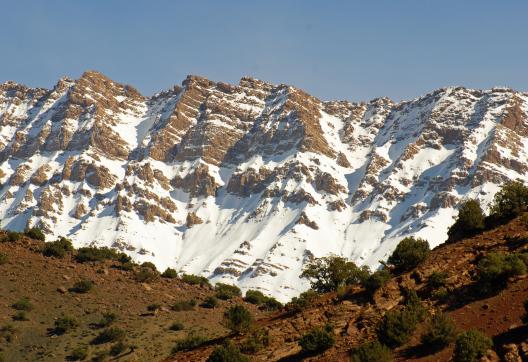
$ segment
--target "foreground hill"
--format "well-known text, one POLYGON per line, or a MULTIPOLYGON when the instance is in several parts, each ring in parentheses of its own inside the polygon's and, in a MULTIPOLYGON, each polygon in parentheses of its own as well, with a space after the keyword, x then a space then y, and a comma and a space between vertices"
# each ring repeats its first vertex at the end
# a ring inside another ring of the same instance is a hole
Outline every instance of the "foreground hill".
POLYGON ((396 103, 385 97, 361 103, 321 101, 292 86, 271 84, 251 78, 242 78, 237 86, 190 75, 181 85, 147 98, 130 86, 117 83, 91 70, 76 80, 61 78, 53 89, 30 88, 10 81, 0 85, 0 217, 3 228, 20 231, 33 226, 42 227, 51 238, 63 235, 72 239, 77 247, 89 244, 118 247, 138 261, 152 261, 162 270, 169 266, 220 281, 237 284, 243 289, 256 288, 285 301, 309 287, 297 276, 312 258, 334 253, 371 266, 386 258, 404 235, 424 236, 435 246, 444 241, 458 202, 471 196, 487 206, 500 184, 508 180, 527 179, 527 95, 510 89, 473 90, 460 87, 439 89, 412 100, 396 103))
POLYGON ((523 305, 528 299, 528 277, 525 273, 511 277, 503 284, 498 282, 485 294, 478 283, 479 261, 495 253, 523 256, 528 250, 528 227, 525 220, 518 219, 471 238, 438 247, 415 269, 390 279, 370 297, 362 286, 351 286, 338 292, 318 295, 304 303, 294 302, 275 311, 264 311, 236 296, 217 300, 215 308, 207 308, 203 303, 219 293, 206 285, 190 285, 189 282, 201 282, 198 277, 171 278, 148 274, 151 266, 132 264, 119 254, 100 261, 88 261, 84 251, 66 251, 64 258, 44 256, 50 244, 11 233, 0 235, 0 357, 7 361, 64 361, 85 350, 87 360, 152 361, 205 361, 215 349, 229 341, 244 351, 251 361, 295 361, 300 360, 349 361, 351 350, 367 341, 375 339, 380 322, 389 311, 401 310, 407 302, 404 296, 414 290, 420 299, 419 304, 425 311, 424 317, 403 345, 392 350, 396 361, 449 361, 453 353, 453 342, 436 351, 420 342, 432 315, 444 312, 452 319, 459 332, 475 328, 494 340, 494 348, 487 352, 487 361, 498 361, 498 356, 528 356, 528 328, 521 319, 525 313, 523 305), (335 343, 327 349, 308 355, 301 350, 300 339, 315 328, 323 328, 328 324, 335 343), (224 314, 237 304, 249 311, 254 320, 247 329, 237 333, 227 329, 224 314), (441 286, 431 290, 431 274, 441 271, 446 272, 441 286), (86 288, 80 281, 92 283, 86 288))

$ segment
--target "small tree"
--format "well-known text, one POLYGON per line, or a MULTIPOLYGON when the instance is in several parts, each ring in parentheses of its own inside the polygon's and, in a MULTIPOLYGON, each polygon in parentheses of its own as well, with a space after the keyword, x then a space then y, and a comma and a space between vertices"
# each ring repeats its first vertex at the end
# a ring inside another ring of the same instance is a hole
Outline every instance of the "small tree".
POLYGON ((394 266, 395 273, 402 273, 413 269, 426 259, 430 253, 430 248, 428 242, 423 239, 411 237, 407 237, 402 239, 392 254, 388 259, 388 263, 394 266))
POLYGON ((303 310, 311 304, 316 299, 318 295, 316 291, 310 290, 307 291, 302 293, 297 297, 293 297, 289 303, 286 306, 287 309, 295 313, 303 310))
POLYGON ((44 247, 42 252, 44 256, 51 257, 63 258, 67 252, 70 252, 74 250, 73 246, 70 240, 66 238, 62 237, 54 241, 45 243, 44 247))
POLYGON ((484 294, 497 289, 497 286, 504 286, 508 278, 518 275, 524 275, 527 271, 527 267, 519 256, 515 254, 504 254, 492 252, 480 260, 477 265, 477 267, 480 289, 484 294))
POLYGON ((237 296, 241 296, 241 290, 236 286, 222 283, 218 283, 215 285, 216 297, 223 300, 228 300, 232 298, 237 296))
POLYGON ((446 272, 440 271, 433 271, 430 276, 429 276, 427 281, 427 285, 430 289, 435 290, 442 287, 445 287, 448 275, 446 272))
POLYGON ((216 307, 218 304, 218 299, 214 296, 208 296, 200 305, 201 307, 206 308, 212 309, 216 307))
POLYGON ((233 331, 233 332, 241 334, 249 330, 253 323, 253 316, 244 306, 240 305, 235 305, 226 310, 223 317, 223 323, 225 327, 233 331))
POLYGON ((500 191, 495 194, 494 201, 491 208, 491 214, 500 219, 507 220, 514 218, 524 212, 528 211, 528 189, 522 182, 516 181, 508 183, 502 187, 500 191))
POLYGON ((30 238, 42 241, 45 241, 45 235, 41 229, 36 227, 31 227, 33 228, 28 229, 25 231, 25 235, 30 238))
POLYGON ((89 292, 93 287, 93 282, 89 280, 84 280, 84 279, 75 283, 71 289, 70 287, 70 291, 83 294, 89 292))
POLYGON ((402 345, 406 343, 416 328, 418 321, 415 314, 405 309, 401 311, 390 311, 386 313, 377 328, 378 337, 380 341, 389 347, 394 348, 402 345))
POLYGON ((166 268, 166 270, 160 275, 164 278, 172 279, 177 278, 178 275, 176 270, 172 268, 166 268))
POLYGON ((461 204, 456 221, 448 230, 448 241, 455 241, 474 235, 484 229, 485 225, 485 215, 478 201, 473 199, 471 199, 461 204))
POLYGON ((368 268, 360 268, 354 263, 343 257, 333 255, 325 257, 318 258, 307 264, 300 277, 310 280, 311 288, 316 291, 322 293, 335 291, 341 286, 358 283, 368 275, 368 268))
POLYGON ((351 357, 351 362, 392 362, 393 358, 391 350, 377 340, 365 343, 358 347, 352 350, 351 357))
POLYGON ((266 299, 266 296, 261 292, 257 290, 247 290, 245 296, 244 301, 248 302, 249 303, 257 305, 261 305, 266 299))
POLYGON ((426 332, 421 338, 422 343, 436 350, 442 349, 450 343, 454 341, 456 337, 456 328, 453 322, 450 317, 443 313, 439 312, 433 316, 429 324, 428 328, 426 332))
POLYGON ((233 342, 229 341, 222 346, 216 347, 208 358, 206 362, 249 362, 250 360, 248 357, 243 355, 233 342))
POLYGON ((383 268, 378 270, 371 274, 361 282, 362 285, 369 294, 372 295, 380 288, 388 282, 392 276, 390 272, 387 268, 383 268))
POLYGON ((471 362, 478 361, 486 352, 486 351, 492 347, 492 342, 490 338, 476 330, 470 330, 459 335, 456 340, 454 354, 454 362, 471 362))
POLYGON ((323 328, 315 328, 311 330, 307 333, 303 335, 299 341, 299 345, 301 346, 303 352, 309 354, 317 354, 322 352, 332 347, 335 343, 335 337, 333 333, 333 329, 329 324, 323 328))

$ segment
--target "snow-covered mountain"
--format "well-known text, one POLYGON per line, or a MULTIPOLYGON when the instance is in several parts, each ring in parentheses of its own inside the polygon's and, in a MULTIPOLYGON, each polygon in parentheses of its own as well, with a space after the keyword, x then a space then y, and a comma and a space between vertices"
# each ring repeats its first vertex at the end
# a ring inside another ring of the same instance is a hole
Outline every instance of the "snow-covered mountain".
POLYGON ((425 237, 434 247, 446 239, 446 232, 456 213, 456 205, 466 197, 475 197, 487 206, 500 185, 508 179, 528 180, 528 95, 504 88, 485 90, 445 87, 413 100, 396 103, 384 97, 365 103, 323 102, 291 86, 270 84, 251 78, 242 78, 238 86, 190 76, 179 86, 149 98, 94 71, 84 73, 79 80, 61 79, 52 90, 29 88, 11 81, 0 85, 0 212, 3 228, 21 230, 28 226, 40 226, 52 236, 66 235, 78 246, 90 244, 118 247, 141 261, 152 261, 161 269, 171 266, 186 272, 205 275, 216 281, 222 281, 260 290, 286 300, 309 286, 298 277, 306 261, 332 252, 374 267, 406 235, 425 237))

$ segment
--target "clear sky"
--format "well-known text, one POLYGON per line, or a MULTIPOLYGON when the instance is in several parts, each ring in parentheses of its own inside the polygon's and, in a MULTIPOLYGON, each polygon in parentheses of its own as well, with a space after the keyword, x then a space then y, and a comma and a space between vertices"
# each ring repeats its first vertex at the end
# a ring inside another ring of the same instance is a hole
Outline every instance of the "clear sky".
POLYGON ((202 1, 66 0, 0 0, 0 81, 13 80, 32 86, 52 87, 57 79, 65 75, 76 78, 86 69, 99 70, 114 80, 133 85, 146 96, 180 83, 188 73, 202 75, 214 80, 237 83, 241 76, 249 75, 275 83, 293 84, 322 99, 366 100, 378 96, 388 96, 396 100, 411 98, 439 87, 453 85, 481 88, 503 85, 524 91, 528 90, 528 0, 471 0, 439 1, 417 0, 355 1, 221 0, 202 1))

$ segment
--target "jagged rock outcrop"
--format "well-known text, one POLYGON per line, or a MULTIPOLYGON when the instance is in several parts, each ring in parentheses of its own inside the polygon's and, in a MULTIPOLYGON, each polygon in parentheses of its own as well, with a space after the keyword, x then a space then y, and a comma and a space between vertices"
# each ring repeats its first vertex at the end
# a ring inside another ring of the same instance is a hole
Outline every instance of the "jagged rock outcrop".
POLYGON ((30 88, 10 81, 0 85, 0 214, 3 227, 18 229, 39 224, 54 236, 68 236, 77 244, 120 245, 138 260, 153 260, 162 270, 169 266, 248 288, 258 288, 285 300, 306 288, 306 281, 297 279, 303 266, 312 257, 334 252, 360 263, 374 266, 388 255, 402 237, 413 235, 427 238, 433 247, 444 241, 459 202, 469 197, 478 198, 486 209, 499 185, 514 179, 528 180, 528 95, 505 88, 476 90, 460 87, 442 88, 412 100, 397 102, 382 97, 366 102, 322 101, 292 86, 271 84, 245 76, 236 86, 191 75, 179 86, 147 98, 130 86, 117 83, 97 72, 87 71, 77 80, 62 78, 53 89, 30 88))

